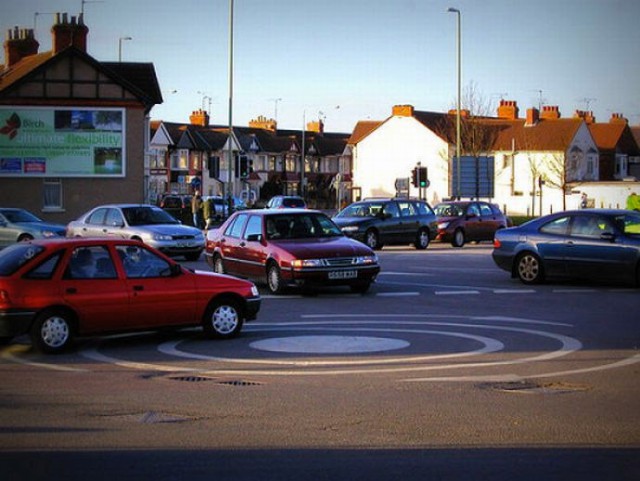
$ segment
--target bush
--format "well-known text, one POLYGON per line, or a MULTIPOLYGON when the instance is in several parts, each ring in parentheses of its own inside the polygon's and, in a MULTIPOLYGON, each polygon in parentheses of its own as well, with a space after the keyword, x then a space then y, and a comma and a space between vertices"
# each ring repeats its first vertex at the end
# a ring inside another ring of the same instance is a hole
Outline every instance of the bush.
POLYGON ((521 215, 523 216, 509 216, 513 222, 513 226, 518 226, 524 223, 536 218, 536 216, 527 216, 521 215))

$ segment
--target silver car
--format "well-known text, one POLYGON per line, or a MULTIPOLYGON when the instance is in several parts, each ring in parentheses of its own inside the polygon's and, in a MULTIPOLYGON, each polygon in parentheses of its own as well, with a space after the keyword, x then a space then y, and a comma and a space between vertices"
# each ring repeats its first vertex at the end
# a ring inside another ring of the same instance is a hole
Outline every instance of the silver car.
POLYGON ((83 215, 77 220, 70 222, 67 226, 67 237, 119 237, 125 239, 135 239, 153 247, 170 256, 183 256, 190 261, 194 261, 199 258, 205 246, 205 239, 202 231, 197 228, 183 225, 170 215, 158 207, 152 205, 130 204, 115 204, 98 206, 83 215))
POLYGON ((61 224, 48 223, 26 210, 18 208, 0 208, 0 248, 5 247, 16 242, 28 241, 37 238, 64 237, 66 226, 61 224))

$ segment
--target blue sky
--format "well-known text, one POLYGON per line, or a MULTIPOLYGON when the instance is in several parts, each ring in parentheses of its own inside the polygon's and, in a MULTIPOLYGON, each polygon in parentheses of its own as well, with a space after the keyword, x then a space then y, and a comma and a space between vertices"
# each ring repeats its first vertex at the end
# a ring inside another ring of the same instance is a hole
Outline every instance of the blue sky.
MULTIPOLYGON (((575 110, 590 107, 598 121, 608 121, 613 111, 622 113, 635 125, 640 124, 640 28, 640 0, 234 0, 234 81, 233 124, 244 125, 257 116, 275 117, 276 109, 279 128, 300 129, 303 122, 323 116, 326 131, 351 132, 358 120, 387 118, 394 104, 412 104, 418 110, 444 111, 456 105, 456 15, 446 11, 449 6, 460 9, 462 21, 462 86, 473 83, 494 114, 500 97, 517 101, 522 115, 542 100, 543 104, 558 105, 563 116, 572 116, 575 110)), ((117 61, 119 38, 130 36, 132 40, 122 42, 123 61, 152 62, 155 66, 165 102, 152 110, 151 118, 185 123, 193 110, 211 105, 211 123, 228 124, 228 34, 229 0, 106 0, 84 2, 85 22, 89 26, 88 53, 100 61, 117 61)), ((82 0, 19 0, 0 4, 0 25, 4 35, 11 26, 32 27, 37 18, 36 34, 42 52, 51 48, 52 12, 80 13, 82 0)))

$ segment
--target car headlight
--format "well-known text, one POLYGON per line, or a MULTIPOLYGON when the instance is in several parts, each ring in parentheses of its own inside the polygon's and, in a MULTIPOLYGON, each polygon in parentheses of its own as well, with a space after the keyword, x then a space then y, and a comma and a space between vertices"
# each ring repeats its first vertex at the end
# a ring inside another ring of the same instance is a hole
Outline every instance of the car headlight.
POLYGON ((345 227, 341 227, 342 232, 349 233, 354 233, 358 231, 359 230, 359 226, 343 226, 345 227))
POLYGON ((254 284, 251 288, 251 293, 253 297, 259 297, 259 293, 258 289, 254 284))
POLYGON ((304 268, 317 267, 321 267, 325 265, 324 261, 321 259, 296 259, 291 262, 292 267, 295 269, 304 268))
POLYGON ((172 236, 171 235, 161 234, 153 234, 152 237, 153 240, 158 241, 170 241, 172 240, 172 236))
POLYGON ((376 264, 378 260, 376 255, 372 255, 374 256, 361 256, 356 258, 356 264, 359 265, 367 265, 376 264))
POLYGON ((56 232, 47 230, 43 230, 45 231, 41 231, 41 235, 46 238, 53 237, 57 237, 58 235, 56 232))
POLYGON ((439 222, 437 226, 439 230, 441 230, 445 229, 449 226, 450 222, 439 222))

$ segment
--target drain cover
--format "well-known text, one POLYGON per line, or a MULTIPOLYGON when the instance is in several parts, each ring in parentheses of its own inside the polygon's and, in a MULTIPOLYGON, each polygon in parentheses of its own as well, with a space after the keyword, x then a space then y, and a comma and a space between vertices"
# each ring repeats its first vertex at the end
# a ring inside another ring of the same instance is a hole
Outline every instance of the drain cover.
POLYGON ((553 383, 539 383, 529 380, 520 380, 522 381, 482 383, 479 387, 483 389, 488 389, 505 392, 531 394, 560 394, 585 391, 589 389, 587 386, 557 382, 553 383))
POLYGON ((196 382, 213 381, 214 379, 209 377, 203 376, 178 376, 174 377, 169 378, 172 380, 188 382, 196 382))
POLYGON ((223 385, 240 386, 254 386, 261 385, 261 383, 253 381, 237 380, 231 380, 227 381, 220 381, 217 383, 223 385))

